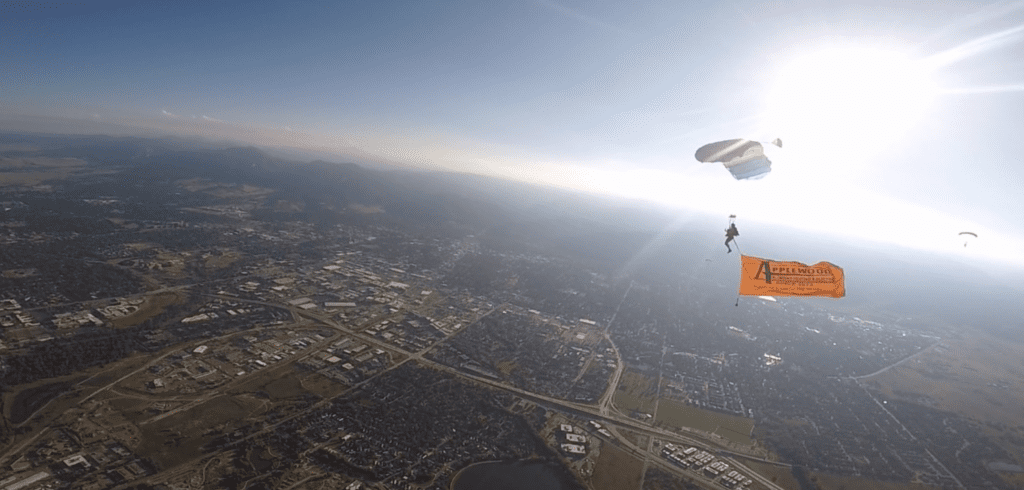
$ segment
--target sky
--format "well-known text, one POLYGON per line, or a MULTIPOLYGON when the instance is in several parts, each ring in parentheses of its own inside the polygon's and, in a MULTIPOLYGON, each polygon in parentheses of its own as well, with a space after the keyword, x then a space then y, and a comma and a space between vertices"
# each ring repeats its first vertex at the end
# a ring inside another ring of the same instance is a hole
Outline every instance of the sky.
POLYGON ((564 0, 366 2, 102 1, 82 2, 0 1, 0 117, 45 116, 149 128, 166 133, 236 139, 261 145, 303 147, 417 167, 483 174, 650 201, 668 206, 882 242, 974 260, 1024 265, 1024 60, 1024 2, 882 1, 713 2, 564 0), (721 165, 696 162, 693 151, 707 142, 740 137, 763 141, 782 138, 783 148, 772 149, 773 172, 756 181, 735 181, 721 165), (961 231, 973 231, 979 236, 965 247, 961 231))

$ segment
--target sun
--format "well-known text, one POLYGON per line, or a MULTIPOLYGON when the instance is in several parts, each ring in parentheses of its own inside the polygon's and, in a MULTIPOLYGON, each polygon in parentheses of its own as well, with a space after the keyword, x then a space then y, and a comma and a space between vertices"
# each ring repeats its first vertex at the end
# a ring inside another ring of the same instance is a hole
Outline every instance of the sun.
POLYGON ((901 136, 925 115, 937 93, 930 66, 896 49, 865 45, 828 45, 802 54, 781 65, 774 83, 767 94, 765 121, 770 130, 786 143, 793 142, 804 148, 813 147, 815 151, 855 147, 869 150, 882 148, 901 136))

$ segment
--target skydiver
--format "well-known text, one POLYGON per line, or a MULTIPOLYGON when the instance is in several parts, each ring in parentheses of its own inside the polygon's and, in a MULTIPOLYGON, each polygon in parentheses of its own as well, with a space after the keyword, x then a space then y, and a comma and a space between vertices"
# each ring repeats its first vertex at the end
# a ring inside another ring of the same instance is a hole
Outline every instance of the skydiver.
POLYGON ((726 253, 731 253, 731 247, 729 246, 729 242, 733 241, 735 237, 739 235, 738 229, 736 227, 733 222, 726 231, 726 236, 725 245, 729 251, 726 253))

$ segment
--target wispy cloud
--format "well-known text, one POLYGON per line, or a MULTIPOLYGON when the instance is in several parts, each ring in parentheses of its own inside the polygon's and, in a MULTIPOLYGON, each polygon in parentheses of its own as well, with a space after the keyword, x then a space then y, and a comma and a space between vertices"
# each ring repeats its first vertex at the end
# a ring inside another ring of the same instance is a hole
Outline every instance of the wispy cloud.
POLYGON ((976 55, 1015 43, 1024 38, 1024 24, 977 38, 950 49, 938 53, 927 58, 926 62, 937 68, 955 63, 976 55))
POLYGON ((201 118, 206 121, 213 122, 222 122, 224 121, 214 118, 210 117, 206 115, 202 115, 201 118))
POLYGON ((164 109, 161 109, 161 113, 165 116, 171 118, 179 118, 181 117, 164 109))
POLYGON ((568 17, 592 26, 620 34, 632 34, 632 32, 617 26, 569 8, 562 5, 545 0, 535 0, 535 3, 560 13, 568 17))

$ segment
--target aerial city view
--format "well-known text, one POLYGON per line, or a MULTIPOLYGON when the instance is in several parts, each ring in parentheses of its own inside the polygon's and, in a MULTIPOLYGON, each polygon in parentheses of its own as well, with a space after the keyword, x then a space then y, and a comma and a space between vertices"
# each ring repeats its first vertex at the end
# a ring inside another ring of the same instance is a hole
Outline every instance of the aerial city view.
POLYGON ((1024 2, 933 2, 903 6, 882 2, 579 2, 163 2, 103 0, 94 2, 2 2, 0 12, 0 490, 75 489, 659 490, 1024 489, 1024 199, 1024 2))

